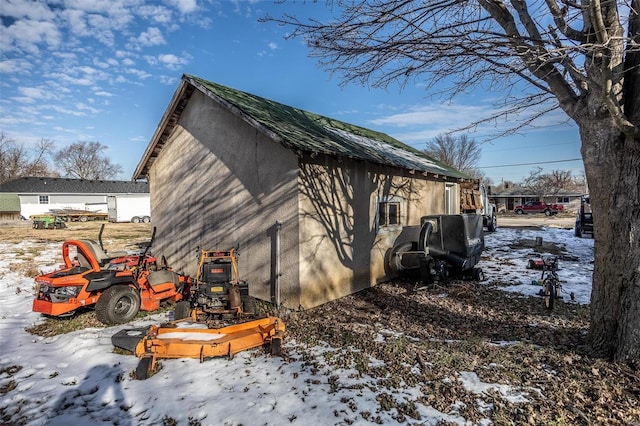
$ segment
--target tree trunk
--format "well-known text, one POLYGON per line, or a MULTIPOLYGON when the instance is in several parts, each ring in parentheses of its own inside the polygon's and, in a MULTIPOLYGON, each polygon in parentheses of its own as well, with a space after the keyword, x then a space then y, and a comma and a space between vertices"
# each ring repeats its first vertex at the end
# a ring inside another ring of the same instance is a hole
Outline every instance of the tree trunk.
POLYGON ((609 116, 604 112, 596 120, 592 111, 591 117, 579 123, 582 142, 582 154, 585 161, 585 169, 590 190, 594 221, 595 259, 591 300, 591 321, 588 342, 595 354, 616 361, 623 361, 640 367, 640 140, 622 134, 616 127, 609 116))

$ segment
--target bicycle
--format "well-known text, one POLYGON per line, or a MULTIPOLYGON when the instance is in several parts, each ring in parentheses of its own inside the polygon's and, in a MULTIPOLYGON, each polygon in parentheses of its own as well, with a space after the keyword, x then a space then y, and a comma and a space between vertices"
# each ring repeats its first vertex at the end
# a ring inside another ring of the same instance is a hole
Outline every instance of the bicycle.
POLYGON ((552 310, 555 304, 555 300, 559 298, 559 294, 561 290, 561 283, 557 273, 558 265, 558 256, 553 256, 543 259, 543 269, 541 279, 543 289, 544 305, 547 310, 552 310))

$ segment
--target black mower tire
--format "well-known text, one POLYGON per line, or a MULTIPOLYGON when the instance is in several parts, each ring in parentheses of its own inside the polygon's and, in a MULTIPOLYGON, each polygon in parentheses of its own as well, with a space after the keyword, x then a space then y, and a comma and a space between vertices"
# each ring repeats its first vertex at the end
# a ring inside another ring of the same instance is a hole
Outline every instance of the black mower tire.
POLYGON ((109 325, 123 324, 133 319, 137 314, 140 308, 141 301, 140 296, 138 291, 131 287, 126 285, 115 285, 105 290, 97 301, 95 309, 97 319, 104 324, 109 325))
POLYGON ((492 215, 490 221, 487 226, 487 231, 493 233, 491 232, 495 232, 497 228, 497 220, 495 215, 492 215))
POLYGON ((548 310, 553 310, 554 304, 557 297, 555 284, 550 280, 545 281, 544 294, 544 298, 545 308, 548 310))
POLYGON ((473 275, 473 280, 479 282, 481 282, 485 280, 485 276, 483 270, 480 268, 474 268, 472 273, 473 275))
POLYGON ((140 360, 136 368, 135 376, 137 380, 145 380, 150 377, 152 373, 151 369, 152 361, 152 357, 144 356, 140 360))
POLYGON ((279 337, 275 337, 271 339, 270 346, 270 351, 272 356, 281 356, 282 352, 281 349, 282 343, 282 339, 279 337))
POLYGON ((253 297, 249 296, 245 296, 241 298, 242 304, 242 310, 245 314, 246 313, 256 314, 256 305, 255 300, 253 297))
POLYGON ((174 320, 180 320, 188 318, 191 316, 191 307, 190 302, 182 300, 182 301, 177 302, 174 309, 174 320))

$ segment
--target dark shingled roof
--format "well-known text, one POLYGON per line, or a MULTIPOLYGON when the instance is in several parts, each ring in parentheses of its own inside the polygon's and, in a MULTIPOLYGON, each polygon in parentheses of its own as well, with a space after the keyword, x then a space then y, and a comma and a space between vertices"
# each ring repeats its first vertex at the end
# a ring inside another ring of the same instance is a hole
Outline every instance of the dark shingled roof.
POLYGON ((470 177, 385 134, 312 113, 244 92, 227 87, 190 75, 183 75, 183 79, 134 174, 134 179, 144 177, 158 154, 194 90, 199 90, 243 119, 243 120, 293 151, 336 156, 357 159, 383 165, 393 166, 412 171, 464 179, 470 179, 470 177))
POLYGON ((149 186, 147 182, 118 181, 98 180, 88 180, 61 178, 44 177, 22 177, 0 184, 0 193, 11 193, 24 194, 28 193, 47 194, 57 193, 62 194, 114 194, 137 193, 149 193, 149 186))

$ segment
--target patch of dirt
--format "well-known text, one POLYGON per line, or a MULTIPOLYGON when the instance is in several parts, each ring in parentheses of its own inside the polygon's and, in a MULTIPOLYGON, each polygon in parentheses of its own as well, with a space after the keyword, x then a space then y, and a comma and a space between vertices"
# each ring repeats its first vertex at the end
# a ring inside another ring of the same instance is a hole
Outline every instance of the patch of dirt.
MULTIPOLYGON (((416 285, 407 281, 383 284, 310 310, 283 315, 287 328, 287 339, 296 340, 296 351, 303 352, 323 342, 345 351, 325 361, 338 368, 351 367, 360 373, 378 378, 381 387, 420 386, 424 395, 418 401, 449 414, 457 408, 472 425, 488 417, 496 424, 593 424, 626 425, 640 422, 640 379, 637 372, 625 366, 590 357, 585 340, 588 328, 589 307, 561 303, 551 312, 544 309, 542 299, 504 293, 491 286, 468 282, 452 282, 449 286, 416 290, 416 285), (509 385, 524 392, 529 403, 522 404, 509 401, 493 390, 480 395, 465 389, 459 376, 464 371, 475 373, 483 382, 509 385), (369 363, 370 357, 385 363, 369 363), (478 405, 480 397, 488 406, 478 405)), ((378 399, 381 409, 397 408, 400 420, 414 418, 415 412, 381 393, 378 399)), ((336 377, 331 385, 340 388, 340 378, 336 377)))

